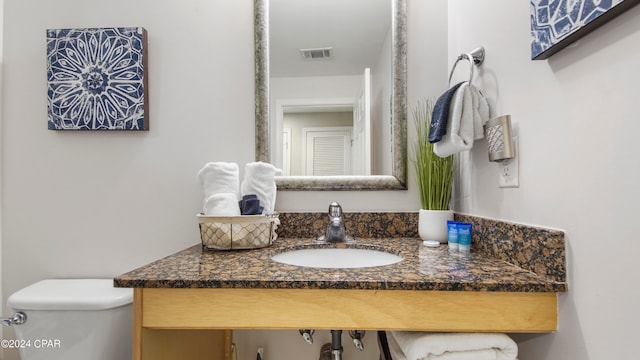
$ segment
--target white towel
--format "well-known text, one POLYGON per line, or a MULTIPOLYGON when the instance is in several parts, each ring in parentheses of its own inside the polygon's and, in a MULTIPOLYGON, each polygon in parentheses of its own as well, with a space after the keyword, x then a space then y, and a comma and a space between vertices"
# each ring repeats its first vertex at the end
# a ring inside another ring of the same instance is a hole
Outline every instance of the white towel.
POLYGON ((393 360, 517 360, 518 351, 517 344, 505 334, 489 333, 436 333, 391 331, 386 334, 393 360))
POLYGON ((227 162, 209 162, 198 172, 197 176, 204 193, 204 200, 215 194, 220 193, 231 193, 235 194, 237 200, 239 193, 239 169, 237 163, 227 162))
POLYGON ((272 164, 261 162, 254 162, 246 164, 244 178, 241 184, 241 190, 242 196, 250 194, 256 194, 261 203, 264 208, 264 213, 269 214, 274 212, 276 197, 276 189, 275 176, 280 174, 283 172, 272 164))
POLYGON ((446 133, 439 142, 434 144, 434 151, 438 156, 443 158, 472 148, 474 140, 480 139, 484 136, 483 131, 483 125, 488 120, 490 115, 488 102, 476 87, 466 82, 457 89, 451 100, 446 133))
POLYGON ((203 209, 205 215, 216 216, 237 216, 241 215, 240 209, 237 196, 235 193, 217 193, 210 196, 204 200, 203 209))

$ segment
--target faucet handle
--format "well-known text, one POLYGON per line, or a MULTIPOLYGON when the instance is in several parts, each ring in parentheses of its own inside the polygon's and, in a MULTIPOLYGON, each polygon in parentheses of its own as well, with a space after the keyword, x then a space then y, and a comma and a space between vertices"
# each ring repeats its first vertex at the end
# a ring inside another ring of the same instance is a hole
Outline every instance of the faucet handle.
POLYGON ((338 202, 332 202, 329 206, 328 213, 330 218, 341 217, 342 215, 342 209, 338 202))

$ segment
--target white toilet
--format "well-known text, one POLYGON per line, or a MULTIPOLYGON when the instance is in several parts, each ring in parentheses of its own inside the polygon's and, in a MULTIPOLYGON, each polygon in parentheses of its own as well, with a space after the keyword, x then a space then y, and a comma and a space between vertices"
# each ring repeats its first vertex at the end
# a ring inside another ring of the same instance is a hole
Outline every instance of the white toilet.
POLYGON ((11 311, 26 313, 26 321, 22 324, 13 326, 19 343, 21 360, 117 360, 132 359, 132 306, 133 290, 128 288, 113 288, 113 279, 51 279, 38 282, 16 292, 9 297, 7 304, 11 311))

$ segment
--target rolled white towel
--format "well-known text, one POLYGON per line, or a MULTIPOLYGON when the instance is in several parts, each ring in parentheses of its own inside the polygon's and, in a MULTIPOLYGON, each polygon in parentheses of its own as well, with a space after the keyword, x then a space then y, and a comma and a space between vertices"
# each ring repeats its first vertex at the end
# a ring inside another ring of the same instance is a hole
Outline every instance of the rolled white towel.
POLYGON ((237 216, 241 215, 237 195, 233 193, 217 193, 207 197, 204 201, 203 208, 203 212, 205 215, 216 216, 237 216))
POLYGON ((393 336, 392 336, 391 332, 386 332, 387 336, 387 343, 389 351, 390 356, 391 354, 391 359, 384 359, 387 360, 407 360, 407 358, 404 354, 402 350, 393 336))
POLYGON ((236 163, 228 162, 209 162, 198 172, 197 177, 204 193, 204 199, 206 200, 212 195, 219 193, 233 193, 238 199, 239 191, 239 168, 236 163))
POLYGON ((264 209, 264 213, 273 213, 275 208, 276 194, 276 189, 275 176, 280 174, 283 172, 273 165, 265 162, 254 162, 246 164, 244 178, 241 184, 241 195, 256 194, 264 209))
POLYGON ((435 360, 517 360, 518 351, 517 344, 505 334, 497 333, 437 333, 390 331, 387 336, 393 360, 420 360, 424 359, 435 360))
POLYGON ((490 113, 488 103, 482 94, 476 87, 465 81, 456 91, 451 100, 446 133, 439 142, 434 144, 434 151, 438 156, 443 158, 453 154, 472 149, 474 141, 483 137, 483 125, 489 118, 490 113))

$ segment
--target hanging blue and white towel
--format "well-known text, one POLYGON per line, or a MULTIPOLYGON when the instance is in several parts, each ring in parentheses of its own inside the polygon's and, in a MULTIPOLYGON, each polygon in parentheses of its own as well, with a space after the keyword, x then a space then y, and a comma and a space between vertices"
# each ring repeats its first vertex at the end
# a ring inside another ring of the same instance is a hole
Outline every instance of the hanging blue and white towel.
POLYGON ((387 331, 387 337, 390 353, 393 360, 517 360, 518 350, 517 344, 506 334, 496 333, 439 333, 417 332, 387 331))
POLYGON ((438 143, 447 132, 447 125, 449 120, 450 106, 453 97, 458 89, 464 82, 460 82, 449 89, 438 98, 433 108, 431 121, 429 129, 428 140, 429 143, 438 143))
POLYGON ((483 126, 490 117, 489 105, 487 101, 480 91, 473 85, 468 82, 464 82, 455 92, 451 98, 447 123, 446 132, 442 137, 440 141, 434 144, 434 152, 440 157, 446 157, 450 155, 471 149, 475 140, 481 139, 484 135, 483 126))

